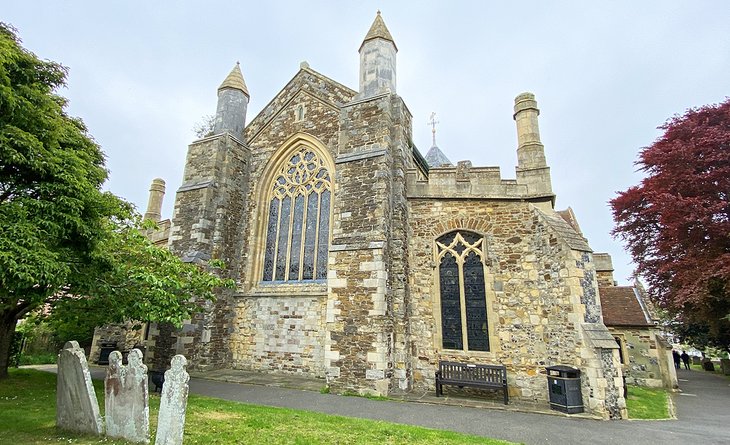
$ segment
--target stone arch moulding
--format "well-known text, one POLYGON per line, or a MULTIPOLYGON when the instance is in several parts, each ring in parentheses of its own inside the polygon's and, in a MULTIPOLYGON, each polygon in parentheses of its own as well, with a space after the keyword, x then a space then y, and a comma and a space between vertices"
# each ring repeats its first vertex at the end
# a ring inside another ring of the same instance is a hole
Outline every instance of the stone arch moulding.
MULTIPOLYGON (((275 151, 267 162, 259 178, 254 196, 259 204, 254 217, 255 225, 251 247, 253 251, 250 272, 250 282, 253 288, 258 288, 263 281, 264 264, 266 243, 266 232, 269 221, 269 204, 272 184, 281 167, 292 156, 303 147, 313 151, 322 162, 329 173, 329 178, 331 193, 331 199, 334 200, 335 177, 335 164, 329 150, 320 140, 309 134, 301 132, 293 135, 289 138, 275 151)), ((328 244, 331 239, 332 216, 333 202, 330 202, 329 217, 329 237, 328 244)), ((279 284, 286 286, 296 285, 296 281, 279 284)))
POLYGON ((438 222, 433 226, 431 235, 435 239, 453 231, 464 230, 478 233, 484 236, 492 230, 492 223, 484 218, 465 217, 457 217, 438 222))

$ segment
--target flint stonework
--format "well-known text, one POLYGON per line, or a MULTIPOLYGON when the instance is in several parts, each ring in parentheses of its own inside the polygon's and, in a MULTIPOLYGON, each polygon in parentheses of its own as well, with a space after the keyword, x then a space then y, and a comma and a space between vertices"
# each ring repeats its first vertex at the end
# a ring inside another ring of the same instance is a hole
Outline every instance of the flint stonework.
POLYGON ((188 382, 189 376, 185 369, 187 365, 187 361, 185 357, 181 355, 177 355, 172 358, 171 365, 171 369, 165 372, 165 383, 162 390, 160 408, 158 418, 158 427, 156 436, 155 445, 179 445, 183 443, 183 437, 185 418, 187 400, 189 388, 188 382))
POLYGON ((129 353, 127 366, 122 365, 122 355, 117 351, 113 351, 109 357, 109 364, 105 381, 105 399, 107 436, 122 438, 134 442, 149 443, 149 412, 147 374, 147 368, 142 362, 142 354, 140 350, 134 349, 129 353))
POLYGON ((61 429, 84 433, 99 435, 103 432, 103 424, 84 351, 79 346, 76 341, 68 341, 59 353, 57 367, 58 371, 57 386, 57 426, 61 429))

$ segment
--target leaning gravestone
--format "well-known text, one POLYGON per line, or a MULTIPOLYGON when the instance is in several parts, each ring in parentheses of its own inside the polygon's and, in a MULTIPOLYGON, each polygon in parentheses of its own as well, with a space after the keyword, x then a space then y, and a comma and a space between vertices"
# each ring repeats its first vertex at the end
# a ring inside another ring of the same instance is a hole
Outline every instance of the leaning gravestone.
POLYGON ((134 349, 129 353, 127 366, 122 365, 122 355, 117 351, 110 352, 105 385, 106 432, 109 437, 123 438, 133 442, 149 443, 149 413, 147 375, 147 368, 142 362, 142 354, 138 349, 134 349))
POLYGON ((103 432, 103 424, 84 351, 80 347, 76 341, 68 341, 58 355, 57 368, 58 372, 57 381, 57 426, 62 429, 99 435, 103 432))
POLYGON ((183 442, 183 435, 187 400, 189 388, 188 382, 189 376, 185 369, 187 362, 186 358, 181 355, 175 355, 171 361, 171 369, 165 372, 164 384, 161 395, 161 400, 158 418, 158 424, 155 445, 181 445, 183 442))

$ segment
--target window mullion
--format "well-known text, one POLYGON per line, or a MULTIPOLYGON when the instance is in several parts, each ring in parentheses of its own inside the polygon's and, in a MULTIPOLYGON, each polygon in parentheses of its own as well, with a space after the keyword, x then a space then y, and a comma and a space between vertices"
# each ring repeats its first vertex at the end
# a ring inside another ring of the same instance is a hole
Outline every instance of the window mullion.
POLYGON ((463 269, 464 257, 463 252, 461 256, 457 257, 458 274, 459 282, 459 290, 460 306, 462 325, 462 335, 463 347, 465 351, 469 351, 468 344, 467 322, 466 309, 466 305, 464 283, 464 274, 463 269))
POLYGON ((293 239, 293 230, 295 207, 295 196, 291 194, 290 199, 289 224, 287 236, 286 257, 284 273, 285 281, 289 281, 289 271, 291 255, 291 248, 293 239))
POLYGON ((278 247, 279 233, 281 221, 281 212, 283 201, 283 199, 278 199, 278 210, 277 214, 278 216, 276 224, 276 233, 274 241, 274 249, 272 267, 273 268, 272 273, 272 281, 276 281, 277 277, 276 274, 276 266, 278 258, 277 259, 278 253, 278 247))
POLYGON ((299 253, 300 263, 298 274, 298 280, 303 280, 303 271, 305 266, 304 261, 304 257, 306 237, 306 231, 308 224, 307 218, 308 212, 309 199, 311 194, 307 195, 303 195, 304 200, 303 202, 303 206, 302 227, 300 235, 301 240, 300 243, 300 251, 299 253))
POLYGON ((322 198, 322 191, 321 189, 317 196, 318 201, 317 208, 317 217, 315 223, 316 230, 315 233, 315 237, 313 261, 313 279, 317 279, 317 269, 319 250, 319 240, 320 222, 322 198))

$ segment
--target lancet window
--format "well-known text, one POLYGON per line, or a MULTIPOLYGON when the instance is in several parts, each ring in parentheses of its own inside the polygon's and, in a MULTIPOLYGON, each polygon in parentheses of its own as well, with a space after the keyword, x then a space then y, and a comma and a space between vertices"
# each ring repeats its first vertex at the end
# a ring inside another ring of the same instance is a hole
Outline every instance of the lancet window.
POLYGON ((474 351, 490 351, 489 341, 487 307, 484 268, 485 241, 483 237, 473 232, 456 231, 445 234, 436 240, 441 314, 442 348, 447 349, 474 351))
POLYGON ((270 196, 262 281, 300 281, 325 279, 327 272, 327 261, 330 225, 331 192, 332 188, 330 173, 319 155, 309 147, 302 146, 288 158, 276 175, 270 189, 270 196))

